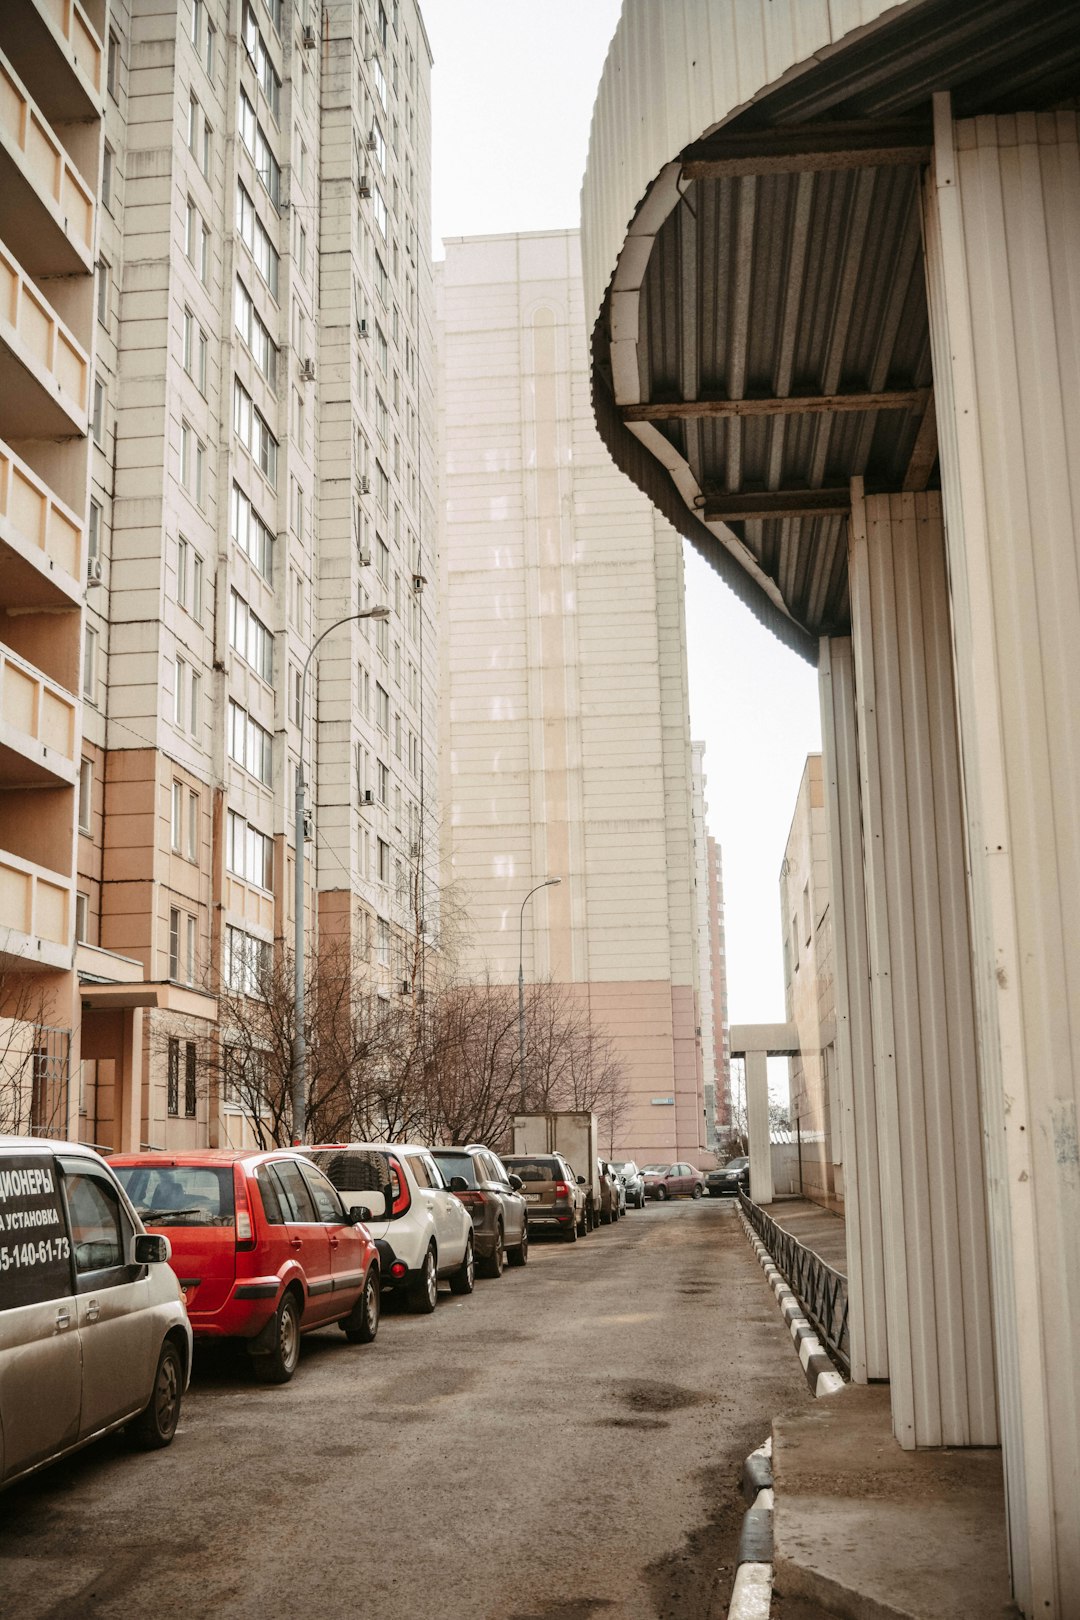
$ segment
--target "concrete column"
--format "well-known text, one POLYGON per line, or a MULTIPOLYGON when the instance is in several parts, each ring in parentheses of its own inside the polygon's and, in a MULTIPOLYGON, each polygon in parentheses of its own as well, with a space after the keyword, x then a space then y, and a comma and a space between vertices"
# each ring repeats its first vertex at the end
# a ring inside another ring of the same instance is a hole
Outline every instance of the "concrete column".
POLYGON ((750 1197, 756 1204, 770 1204, 773 1200, 769 1113, 767 1054, 766 1050, 748 1050, 745 1054, 746 1097, 750 1168, 750 1197))
POLYGON ((988 1251, 963 825, 941 502, 936 493, 862 497, 861 480, 854 480, 849 558, 868 944, 889 1366, 894 1431, 902 1446, 987 1445, 997 1441, 988 1251))
POLYGON ((924 238, 952 603, 972 896, 973 944, 988 1155, 996 1333, 1013 1581, 1023 1613, 1060 1620, 1080 1614, 1080 1536, 1077 1532, 1080 1442, 1080 964, 1074 937, 1080 878, 1080 593, 1076 470, 1080 463, 1080 321, 1080 129, 1075 111, 952 120, 947 96, 935 97, 934 162, 924 190, 924 238))
POLYGON ((839 1094, 838 1127, 842 1144, 848 1273, 849 1333, 852 1378, 857 1382, 888 1379, 889 1371, 881 1205, 861 812, 860 807, 853 648, 849 638, 822 638, 819 659, 824 777, 835 970, 837 1087, 839 1094))
POLYGON ((122 1039, 116 1065, 116 1126, 120 1152, 138 1152, 143 1138, 143 1014, 141 1009, 133 1008, 122 1011, 122 1039))

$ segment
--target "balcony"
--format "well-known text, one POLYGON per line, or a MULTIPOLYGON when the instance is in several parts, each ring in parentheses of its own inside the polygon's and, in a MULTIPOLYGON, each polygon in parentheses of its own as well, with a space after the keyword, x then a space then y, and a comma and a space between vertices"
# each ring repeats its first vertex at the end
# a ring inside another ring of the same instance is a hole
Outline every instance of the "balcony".
POLYGON ((0 42, 15 68, 52 124, 101 118, 104 83, 104 54, 102 42, 80 0, 37 0, 12 7, 9 0, 0 5, 0 42))
POLYGON ((73 961, 72 881, 18 856, 0 850, 0 967, 17 968, 23 971, 35 969, 67 970, 73 961))
POLYGON ((0 643, 0 778, 5 788, 74 785, 77 775, 77 706, 75 698, 25 660, 0 643))
POLYGON ((58 499, 36 473, 0 438, 0 605, 8 608, 29 609, 77 608, 82 596, 81 562, 82 526, 74 512, 58 499))
POLYGON ((34 275, 90 273, 93 266, 94 197, 6 56, 0 51, 0 239, 18 244, 22 265, 34 275))
POLYGON ((87 434, 90 361, 85 351, 5 246, 0 242, 0 429, 7 438, 53 438, 87 434))

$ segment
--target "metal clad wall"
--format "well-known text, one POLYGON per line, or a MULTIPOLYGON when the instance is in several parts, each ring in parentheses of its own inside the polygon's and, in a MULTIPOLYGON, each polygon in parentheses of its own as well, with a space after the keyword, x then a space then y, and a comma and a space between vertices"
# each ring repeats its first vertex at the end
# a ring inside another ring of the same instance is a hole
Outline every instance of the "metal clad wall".
POLYGON ((823 638, 819 659, 830 891, 835 918, 834 939, 836 1002, 836 1040, 845 1180, 844 1188, 848 1262, 849 1324, 852 1377, 857 1382, 888 1379, 889 1372, 870 997, 870 975, 867 936, 853 654, 850 638, 823 638))
POLYGON ((1076 1123, 1080 1105, 1080 968, 1071 937, 1080 889, 1080 583, 1077 566, 1080 446, 1080 133, 1075 112, 951 121, 945 96, 935 106, 935 164, 925 195, 928 288, 939 412, 968 823, 998 1318, 1000 1374, 1014 1585, 1024 1611, 1065 1618, 1080 1613, 1080 1156, 1076 1123))
POLYGON ((994 1444, 997 1440, 986 1223, 982 1192, 982 1150, 957 741, 940 496, 907 494, 864 499, 858 480, 853 487, 850 564, 882 1205, 890 1213, 884 1236, 894 1431, 903 1446, 994 1444))

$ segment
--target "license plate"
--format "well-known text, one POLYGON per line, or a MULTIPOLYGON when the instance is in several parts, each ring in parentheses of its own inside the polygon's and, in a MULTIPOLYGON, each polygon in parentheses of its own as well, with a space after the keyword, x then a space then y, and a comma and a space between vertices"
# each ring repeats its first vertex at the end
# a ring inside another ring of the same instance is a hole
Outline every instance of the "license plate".
POLYGON ((541 1195, 536 1193, 525 1193, 524 1197, 527 1202, 539 1202, 541 1195))

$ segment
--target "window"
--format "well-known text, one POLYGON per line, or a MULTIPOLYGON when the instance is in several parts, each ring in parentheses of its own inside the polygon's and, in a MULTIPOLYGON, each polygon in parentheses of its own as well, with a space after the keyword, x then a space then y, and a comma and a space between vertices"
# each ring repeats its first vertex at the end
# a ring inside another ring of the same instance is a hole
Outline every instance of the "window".
POLYGON ((185 1118, 195 1118, 197 1110, 197 1051, 195 1043, 190 1041, 185 1043, 185 1118))
MULTIPOLYGON (((268 138, 246 93, 241 89, 240 96, 239 131, 244 145, 253 159, 259 179, 275 207, 280 209, 281 191, 281 170, 268 138)), ((270 73, 276 82, 276 76, 270 66, 270 73)), ((278 82, 278 97, 280 94, 280 83, 278 82)))
POLYGON ((105 260, 100 259, 97 263, 96 288, 96 313, 98 322, 107 327, 109 319, 109 304, 110 268, 105 260))
POLYGON ((78 801, 78 828, 81 833, 89 833, 92 825, 93 776, 93 761, 83 756, 80 767, 78 801))
POLYGON ((87 625, 84 635, 82 682, 82 694, 85 700, 96 705, 97 693, 97 665, 98 631, 87 625))
POLYGON ((212 155, 212 131, 209 123, 204 117, 202 129, 200 160, 200 167, 204 176, 209 180, 211 171, 212 155))
MULTIPOLYGON (((385 586, 388 582, 390 567, 390 554, 389 549, 385 541, 380 536, 377 541, 377 572, 380 582, 385 586)), ((385 621, 375 621, 380 624, 385 621)))
POLYGON ((385 176, 387 166, 385 138, 377 120, 373 120, 370 140, 371 148, 374 152, 378 163, 385 176))
POLYGON ((248 665, 268 683, 273 680, 273 637, 271 631, 252 611, 246 602, 234 589, 230 591, 229 628, 229 644, 248 665))
POLYGON ((180 852, 182 848, 183 830, 184 788, 181 782, 174 780, 172 784, 171 799, 171 847, 174 852, 180 852))
POLYGON ((81 1276, 124 1265, 124 1230, 117 1196, 111 1184, 92 1172, 69 1168, 65 1164, 64 1187, 68 1207, 77 1274, 81 1276))
POLYGON ((184 233, 184 251, 190 262, 195 264, 198 245, 198 212, 192 197, 187 197, 185 204, 184 233))
POLYGON ((75 942, 80 943, 88 943, 89 921, 89 894, 79 891, 76 895, 75 918, 75 942))
POLYGON ((204 286, 209 286, 210 270, 210 232, 205 223, 201 225, 200 235, 198 271, 200 280, 204 286))
POLYGON ((228 753, 231 758, 265 785, 270 785, 272 778, 272 736, 239 705, 230 699, 228 709, 227 740, 228 753))
POLYGON ((225 975, 227 987, 234 992, 258 999, 265 999, 272 962, 272 948, 269 942, 257 938, 236 927, 227 926, 225 945, 225 975))
POLYGON ((213 79, 216 57, 216 31, 212 24, 207 23, 204 56, 204 65, 207 76, 213 79))
POLYGON ((116 33, 110 29, 108 43, 107 70, 107 91, 114 101, 119 101, 119 83, 120 49, 119 39, 116 33))
POLYGON ((92 431, 93 440, 99 448, 104 448, 105 437, 106 395, 105 385, 100 378, 95 378, 93 398, 92 431))
POLYGON ((192 0, 191 15, 190 37, 193 45, 199 50, 201 44, 205 13, 205 0, 192 0))
POLYGON ((113 174, 114 166, 114 153, 111 147, 105 142, 103 154, 101 197, 103 206, 111 212, 112 208, 113 174))
POLYGON ((188 790, 188 806, 186 855, 189 860, 196 861, 198 852, 198 827, 199 795, 195 790, 188 790))
POLYGON ((99 558, 100 554, 102 508, 96 500, 91 498, 89 509, 88 532, 88 562, 92 562, 99 558))
POLYGON ((255 511, 244 492, 235 483, 232 490, 231 517, 231 528, 232 538, 251 561, 260 574, 270 583, 273 576, 273 536, 269 528, 255 511))
POLYGON ((389 882, 390 868, 390 857, 389 844, 381 838, 377 838, 376 843, 377 860, 376 875, 379 882, 385 884, 389 882))
POLYGON ((278 295, 279 269, 279 257, 262 222, 258 219, 253 201, 242 183, 238 182, 237 193, 237 223, 240 236, 251 253, 259 273, 275 299, 278 295))
POLYGON ((266 890, 273 890, 273 840, 255 828, 236 812, 229 811, 227 816, 226 843, 226 866, 232 874, 266 890))
POLYGON ((267 423, 253 403, 250 396, 238 380, 234 380, 234 428, 238 438, 250 454, 272 487, 276 487, 277 478, 278 442, 271 432, 267 423))
POLYGON ((242 281, 237 279, 234 300, 234 320, 236 329, 249 348, 259 370, 272 387, 276 387, 277 365, 277 349, 267 328, 256 311, 254 304, 242 281))
POLYGON ((385 198, 380 187, 377 183, 372 186, 373 208, 375 222, 384 239, 388 236, 388 219, 385 198))
POLYGON ((380 684, 376 682, 376 722, 380 732, 389 733, 389 694, 380 684))
POLYGON ((171 908, 169 916, 169 976, 172 980, 190 984, 194 982, 197 932, 197 919, 177 908, 171 908))
POLYGON ((376 956, 379 966, 389 967, 390 949, 390 933, 388 920, 382 917, 377 917, 376 946, 376 956))
POLYGON ((187 142, 189 150, 193 155, 197 155, 199 136, 202 124, 201 106, 193 93, 189 98, 187 130, 187 142))
POLYGON ((193 737, 197 737, 199 728, 201 689, 201 677, 183 657, 177 656, 174 663, 174 691, 173 714, 174 724, 180 729, 188 731, 193 737))
POLYGON ((203 562, 184 537, 180 537, 178 544, 177 599, 180 605, 197 620, 201 621, 204 570, 203 562))
POLYGON ((384 72, 378 57, 373 57, 371 62, 375 87, 384 110, 387 106, 387 90, 384 72))
POLYGON ((378 794, 379 802, 385 805, 389 803, 389 769, 385 763, 378 761, 378 794))
POLYGON ((179 1113, 180 1040, 176 1037, 169 1037, 167 1045, 167 1112, 170 1117, 177 1117, 179 1113))

